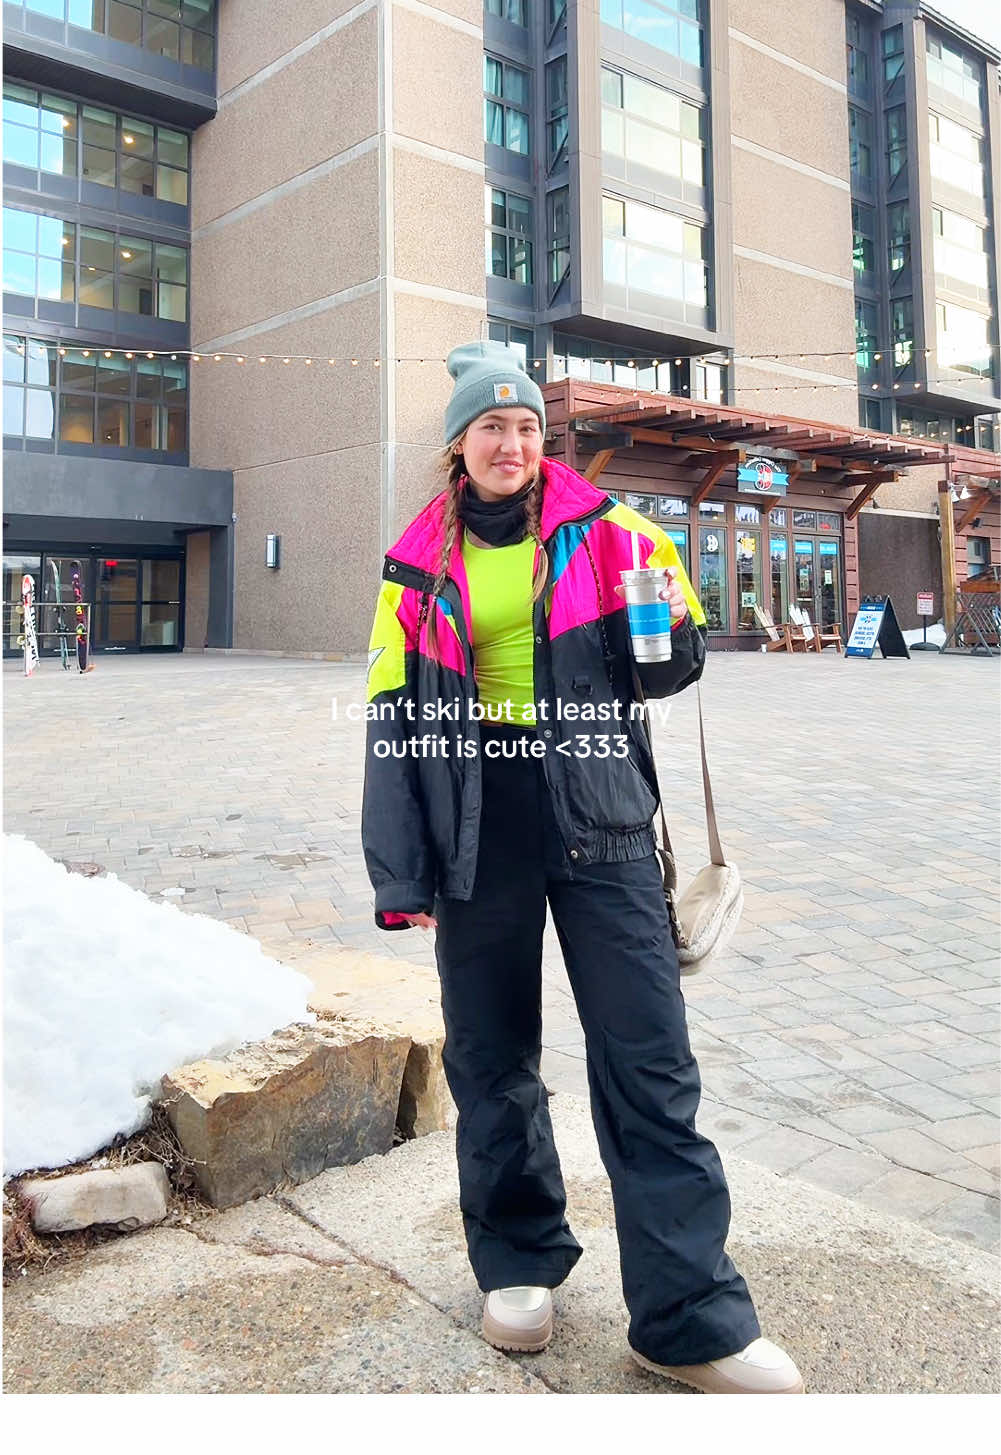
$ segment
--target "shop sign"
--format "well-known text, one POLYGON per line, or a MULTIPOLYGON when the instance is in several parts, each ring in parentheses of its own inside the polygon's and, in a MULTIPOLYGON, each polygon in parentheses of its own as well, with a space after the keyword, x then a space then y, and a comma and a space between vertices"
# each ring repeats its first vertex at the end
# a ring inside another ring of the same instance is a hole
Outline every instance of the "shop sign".
POLYGON ((934 594, 931 592, 917 592, 917 615, 930 616, 934 615, 934 594))
POLYGON ((739 465, 737 471, 737 488, 739 493, 786 495, 788 483, 788 473, 775 462, 764 457, 754 457, 739 465))
POLYGON ((683 530, 668 530, 666 533, 677 549, 680 555, 684 556, 684 554, 687 549, 687 533, 683 530))
POLYGON ((890 598, 863 598, 846 647, 846 656, 873 658, 877 644, 883 657, 909 657, 910 653, 905 642, 890 598))

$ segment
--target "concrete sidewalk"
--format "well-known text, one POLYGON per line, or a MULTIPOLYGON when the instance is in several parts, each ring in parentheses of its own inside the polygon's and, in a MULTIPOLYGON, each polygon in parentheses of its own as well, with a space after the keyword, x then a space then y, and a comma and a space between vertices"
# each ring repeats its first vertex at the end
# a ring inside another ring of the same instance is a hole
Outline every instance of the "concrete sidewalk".
MULTIPOLYGON (((4 1385, 6 1393, 682 1393, 683 1388, 642 1372, 628 1358, 609 1185, 601 1167, 585 1102, 559 1093, 550 1104, 568 1192, 568 1217, 586 1253, 556 1296, 557 1333, 543 1355, 506 1356, 485 1345, 478 1333, 482 1301, 465 1258, 451 1131, 424 1137, 354 1166, 333 1169, 299 1188, 207 1217, 190 1225, 125 1236, 45 1275, 34 1271, 10 1284, 5 1295, 4 1385)), ((726 1164, 735 1209, 729 1250, 749 1283, 765 1332, 795 1355, 811 1393, 998 1392, 997 1257, 731 1156, 726 1164)))

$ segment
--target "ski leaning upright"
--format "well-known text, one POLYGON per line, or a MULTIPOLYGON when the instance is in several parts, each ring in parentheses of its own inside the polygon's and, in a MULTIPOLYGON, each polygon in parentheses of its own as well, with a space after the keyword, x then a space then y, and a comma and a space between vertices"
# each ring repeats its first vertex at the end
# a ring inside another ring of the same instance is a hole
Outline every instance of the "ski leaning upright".
POLYGON ((54 596, 56 611, 56 629, 58 634, 61 662, 63 670, 69 670, 69 652, 67 640, 68 630, 61 600, 61 586, 58 566, 55 560, 50 558, 48 563, 53 576, 54 596))
POLYGON ((22 634, 20 641, 24 649, 24 675, 31 675, 39 659, 35 622, 35 586, 34 579, 29 573, 22 576, 22 634))
POLYGON ((75 603, 77 660, 80 672, 93 671, 93 664, 88 665, 88 641, 86 615, 83 603, 80 562, 74 560, 71 564, 71 575, 73 594, 75 603))

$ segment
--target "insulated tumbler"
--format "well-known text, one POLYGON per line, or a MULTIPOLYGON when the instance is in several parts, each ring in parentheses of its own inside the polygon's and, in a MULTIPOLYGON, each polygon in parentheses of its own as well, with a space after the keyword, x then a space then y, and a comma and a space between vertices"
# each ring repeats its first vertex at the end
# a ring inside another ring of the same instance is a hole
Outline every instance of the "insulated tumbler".
POLYGON ((637 662, 661 662, 670 660, 672 653, 672 623, 670 602, 659 599, 659 593, 666 588, 671 579, 667 568, 630 568, 621 572, 633 656, 637 662))

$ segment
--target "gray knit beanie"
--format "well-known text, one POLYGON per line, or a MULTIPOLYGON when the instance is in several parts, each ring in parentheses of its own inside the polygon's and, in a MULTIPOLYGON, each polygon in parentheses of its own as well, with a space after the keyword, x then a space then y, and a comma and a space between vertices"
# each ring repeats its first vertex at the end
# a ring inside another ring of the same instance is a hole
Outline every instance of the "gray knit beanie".
POLYGON ((473 420, 488 410, 518 406, 530 409, 537 414, 543 434, 546 428, 545 408, 542 394, 538 386, 525 371, 515 350, 497 341, 487 340, 455 347, 448 356, 447 367, 456 382, 445 416, 445 442, 449 443, 461 435, 473 420))

